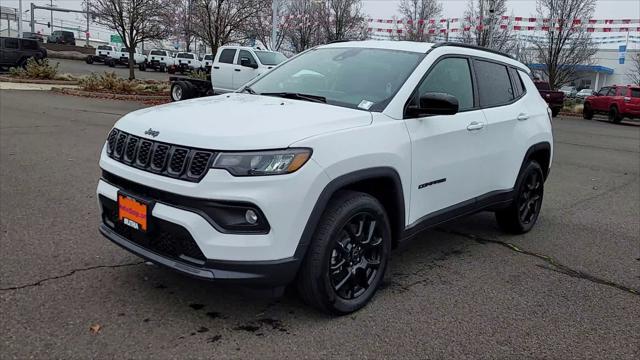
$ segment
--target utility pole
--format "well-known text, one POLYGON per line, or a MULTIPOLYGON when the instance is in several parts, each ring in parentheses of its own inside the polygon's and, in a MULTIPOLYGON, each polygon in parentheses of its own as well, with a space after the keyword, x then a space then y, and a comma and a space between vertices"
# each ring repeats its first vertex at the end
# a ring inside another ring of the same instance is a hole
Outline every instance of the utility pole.
POLYGON ((35 6, 33 2, 30 5, 30 29, 32 33, 35 33, 35 21, 34 16, 35 6))
POLYGON ((495 0, 489 0, 489 22, 490 22, 488 35, 489 37, 488 42, 488 46, 490 49, 493 48, 494 23, 495 5, 495 0))
POLYGON ((446 29, 445 38, 445 42, 448 42, 449 40, 450 21, 450 20, 448 17, 446 20, 446 29))
POLYGON ((18 37, 21 38, 23 37, 22 22, 23 9, 22 4, 22 0, 19 0, 19 6, 18 13, 19 11, 18 18, 18 37))
POLYGON ((277 39, 277 29, 279 21, 278 14, 279 0, 272 0, 272 23, 271 44, 271 49, 269 50, 275 51, 277 39))
POLYGON ((89 47, 90 45, 89 40, 89 36, 90 16, 90 0, 86 0, 86 4, 87 6, 86 10, 87 10, 86 16, 87 20, 85 36, 86 40, 86 47, 89 47))
MULTIPOLYGON (((51 33, 53 33, 53 29, 54 25, 53 20, 53 9, 51 9, 50 13, 51 18, 50 21, 51 29, 51 33)), ((50 8, 53 8, 53 0, 50 0, 50 8)))

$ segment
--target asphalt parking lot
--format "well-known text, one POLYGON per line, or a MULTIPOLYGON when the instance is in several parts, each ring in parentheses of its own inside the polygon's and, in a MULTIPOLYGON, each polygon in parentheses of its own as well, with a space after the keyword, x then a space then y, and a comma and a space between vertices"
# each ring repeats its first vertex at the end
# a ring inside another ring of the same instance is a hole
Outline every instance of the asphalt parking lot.
POLYGON ((27 92, 0 90, 0 296, 2 358, 365 358, 585 358, 638 359, 640 350, 640 125, 628 122, 620 124, 559 117, 554 122, 555 156, 538 225, 525 236, 508 236, 499 232, 491 214, 483 213, 432 230, 394 252, 383 288, 366 308, 350 316, 332 319, 305 306, 291 290, 278 300, 259 297, 234 288, 197 281, 145 263, 98 235, 98 210, 95 197, 99 151, 111 126, 121 116, 143 104, 79 98, 37 91, 27 92))
MULTIPOLYGON (((91 73, 96 73, 101 74, 105 72, 115 72, 120 77, 125 78, 129 78, 129 68, 122 66, 110 67, 101 63, 87 64, 83 61, 75 60, 60 59, 50 58, 49 60, 52 65, 58 64, 58 70, 60 74, 70 74, 78 76, 87 75, 91 73)), ((136 66, 135 71, 135 75, 137 79, 160 80, 164 80, 168 81, 170 75, 166 73, 157 72, 151 69, 144 71, 140 71, 136 66)))

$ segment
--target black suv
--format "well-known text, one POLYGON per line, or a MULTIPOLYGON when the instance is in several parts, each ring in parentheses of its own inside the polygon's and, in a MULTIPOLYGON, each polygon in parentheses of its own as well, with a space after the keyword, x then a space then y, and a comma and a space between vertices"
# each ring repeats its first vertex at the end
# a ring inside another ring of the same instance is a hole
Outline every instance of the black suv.
POLYGON ((40 47, 40 43, 36 40, 30 39, 25 39, 6 37, 0 37, 0 67, 8 67, 25 66, 28 59, 30 58, 34 58, 38 60, 47 57, 46 49, 40 47))
POLYGON ((76 46, 74 45, 76 45, 74 33, 69 31, 53 31, 51 35, 48 36, 47 41, 49 43, 63 44, 76 46))

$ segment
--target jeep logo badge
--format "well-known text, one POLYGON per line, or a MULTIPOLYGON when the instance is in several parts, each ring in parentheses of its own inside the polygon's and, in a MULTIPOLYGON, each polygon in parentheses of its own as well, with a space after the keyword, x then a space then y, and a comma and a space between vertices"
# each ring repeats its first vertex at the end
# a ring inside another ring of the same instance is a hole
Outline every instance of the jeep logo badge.
POLYGON ((159 135, 159 131, 156 131, 151 128, 149 128, 144 134, 152 136, 154 138, 158 136, 159 135))

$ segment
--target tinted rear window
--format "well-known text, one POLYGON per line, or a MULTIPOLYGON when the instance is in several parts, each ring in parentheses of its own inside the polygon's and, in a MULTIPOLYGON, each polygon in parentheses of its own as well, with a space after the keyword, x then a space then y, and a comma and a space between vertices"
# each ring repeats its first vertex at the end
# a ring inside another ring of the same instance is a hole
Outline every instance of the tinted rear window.
POLYGON ((219 62, 221 63, 225 63, 232 64, 235 56, 236 50, 237 49, 224 49, 221 53, 219 58, 219 62))
POLYGON ((165 52, 163 51, 152 51, 151 50, 150 55, 165 56, 165 52))
POLYGON ((631 88, 631 97, 638 98, 640 98, 640 88, 631 88))
POLYGON ((185 53, 179 53, 177 56, 177 58, 188 59, 193 59, 194 57, 194 55, 193 54, 185 53))
POLYGON ((204 58, 204 60, 213 60, 213 55, 205 55, 204 58))
POLYGON ((109 51, 112 50, 110 46, 100 45, 102 46, 98 46, 98 50, 105 50, 109 51))
POLYGON ((479 60, 475 60, 474 63, 475 72, 478 80, 478 84, 480 103, 481 107, 489 107, 498 106, 509 103, 515 98, 513 91, 512 86, 507 67, 500 64, 479 60))

